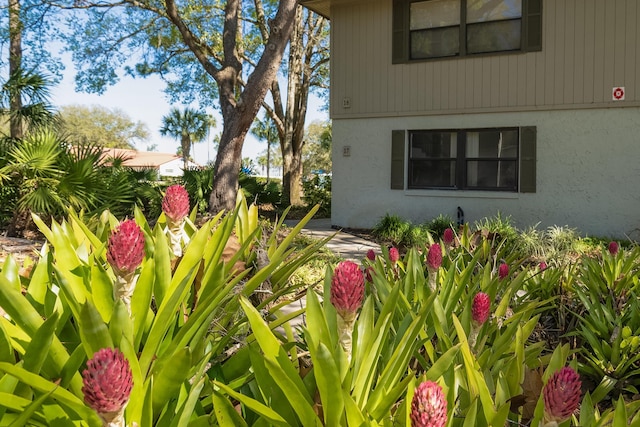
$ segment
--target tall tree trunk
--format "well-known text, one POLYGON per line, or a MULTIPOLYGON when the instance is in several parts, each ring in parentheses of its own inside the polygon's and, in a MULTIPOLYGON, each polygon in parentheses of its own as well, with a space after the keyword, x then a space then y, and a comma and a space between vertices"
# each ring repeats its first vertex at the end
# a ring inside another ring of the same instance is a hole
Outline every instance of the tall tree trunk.
POLYGON ((264 106, 271 116, 278 130, 283 161, 283 190, 282 203, 286 205, 303 205, 302 177, 303 173, 302 151, 304 144, 304 130, 310 86, 313 73, 323 61, 312 64, 316 51, 322 39, 321 34, 324 27, 324 20, 308 12, 305 19, 304 9, 299 5, 295 15, 294 28, 290 37, 288 65, 288 74, 286 106, 283 106, 280 88, 277 79, 272 82, 271 88, 273 103, 273 108, 264 106))
POLYGON ((286 150, 283 154, 283 200, 289 200, 291 205, 303 205, 302 175, 302 160, 301 155, 296 155, 292 150, 290 145, 288 145, 286 150))
POLYGON ((301 159, 302 139, 300 128, 304 129, 304 122, 306 113, 306 101, 302 106, 300 100, 303 95, 302 74, 303 62, 302 58, 304 48, 302 39, 304 31, 303 10, 302 6, 297 7, 294 26, 290 39, 288 71, 288 80, 286 110, 284 120, 284 138, 282 150, 283 154, 283 204, 288 205, 302 205, 302 163, 301 159))
POLYGON ((237 49, 238 20, 241 4, 241 0, 228 0, 225 12, 225 28, 223 34, 223 48, 227 65, 214 73, 214 77, 218 85, 223 123, 223 130, 214 169, 214 181, 210 201, 210 211, 215 212, 222 210, 230 211, 234 209, 238 187, 238 179, 240 170, 242 149, 245 137, 259 110, 272 82, 276 77, 283 54, 292 30, 293 20, 297 4, 297 0, 280 0, 277 14, 271 22, 269 37, 263 53, 255 68, 247 80, 241 93, 237 97, 237 83, 242 71, 242 64, 237 49))
POLYGON ((183 162, 183 170, 186 170, 188 166, 188 162, 190 154, 191 145, 191 141, 189 135, 182 135, 181 138, 181 146, 183 162))
POLYGON ((235 203, 238 187, 239 171, 241 167, 241 152, 246 132, 233 135, 225 135, 225 132, 230 133, 225 125, 221 139, 214 167, 214 184, 210 200, 210 211, 217 212, 223 209, 230 211, 235 207, 235 203))
MULTIPOLYGON (((9 75, 13 76, 21 70, 22 60, 22 32, 21 9, 19 0, 9 0, 9 35, 10 39, 9 46, 9 75)), ((21 92, 18 87, 14 87, 10 93, 10 134, 13 139, 21 139, 23 135, 22 121, 17 113, 22 109, 22 103, 21 92)))

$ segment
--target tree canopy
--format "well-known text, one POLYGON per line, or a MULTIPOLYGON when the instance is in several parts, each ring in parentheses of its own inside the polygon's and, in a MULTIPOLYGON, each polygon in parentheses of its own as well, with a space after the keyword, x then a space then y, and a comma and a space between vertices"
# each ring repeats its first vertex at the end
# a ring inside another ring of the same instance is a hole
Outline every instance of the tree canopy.
POLYGON ((133 149, 136 144, 148 140, 150 135, 147 126, 141 122, 135 122, 121 109, 111 109, 97 105, 88 106, 78 105, 62 106, 59 111, 61 132, 69 142, 77 144, 82 143, 89 143, 105 147, 133 149))
POLYGON ((210 207, 212 211, 233 209, 235 204, 244 139, 265 97, 276 77, 292 28, 297 6, 297 0, 255 0, 251 2, 239 0, 206 0, 195 3, 184 3, 173 0, 140 2, 135 0, 82 1, 63 0, 67 6, 80 8, 87 14, 83 17, 75 13, 68 23, 70 29, 64 36, 75 63, 80 68, 75 83, 85 91, 99 93, 118 80, 117 71, 123 67, 132 75, 159 74, 167 83, 167 93, 189 105, 195 98, 201 106, 215 105, 216 101, 224 121, 215 167, 214 186, 211 194, 210 207), (267 21, 269 26, 261 31, 249 32, 247 22, 267 21))
POLYGON ((332 170, 331 153, 332 147, 332 129, 331 122, 315 121, 308 125, 305 135, 305 145, 303 151, 303 166, 304 174, 307 175, 316 171, 322 171, 322 173, 330 173, 332 170))

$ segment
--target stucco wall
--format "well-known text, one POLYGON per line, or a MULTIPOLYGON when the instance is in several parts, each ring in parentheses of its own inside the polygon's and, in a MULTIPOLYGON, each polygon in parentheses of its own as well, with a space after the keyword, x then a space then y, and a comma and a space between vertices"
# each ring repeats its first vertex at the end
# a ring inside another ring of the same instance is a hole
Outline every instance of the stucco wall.
POLYGON ((466 222, 473 222, 500 212, 513 218, 516 226, 522 228, 539 223, 541 228, 554 225, 575 227, 584 234, 619 237, 633 233, 640 238, 640 157, 640 108, 617 108, 529 112, 364 119, 333 119, 333 151, 332 224, 341 227, 370 228, 387 213, 397 214, 416 223, 425 222, 441 214, 447 214, 455 219, 458 205, 464 210, 466 222), (391 134, 393 129, 435 129, 522 126, 537 126, 537 192, 532 194, 465 191, 390 190, 391 134), (343 146, 349 146, 350 156, 343 156, 343 146))

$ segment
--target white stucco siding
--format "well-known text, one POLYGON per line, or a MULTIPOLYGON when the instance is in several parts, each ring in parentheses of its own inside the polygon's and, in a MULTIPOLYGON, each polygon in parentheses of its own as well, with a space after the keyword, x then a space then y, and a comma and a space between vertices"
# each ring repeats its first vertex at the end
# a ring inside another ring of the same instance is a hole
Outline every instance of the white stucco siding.
POLYGON ((635 233, 635 237, 640 236, 640 143, 640 108, 618 108, 484 114, 475 114, 365 119, 333 119, 333 151, 332 224, 341 227, 370 228, 387 213, 399 215, 416 223, 426 222, 440 214, 447 214, 455 219, 458 205, 464 210, 466 223, 501 213, 512 217, 516 226, 522 228, 539 223, 542 229, 552 225, 575 227, 584 234, 619 237, 635 233), (537 126, 537 188, 535 193, 503 193, 474 191, 390 190, 391 136, 393 129, 455 129, 513 126, 537 126), (343 146, 350 146, 350 156, 343 156, 343 146))

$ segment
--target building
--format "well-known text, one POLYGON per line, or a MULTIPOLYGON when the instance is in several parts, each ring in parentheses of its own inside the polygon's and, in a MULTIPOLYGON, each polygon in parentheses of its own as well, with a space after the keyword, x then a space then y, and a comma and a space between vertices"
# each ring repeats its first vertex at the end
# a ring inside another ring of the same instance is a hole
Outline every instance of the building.
POLYGON ((518 227, 568 225, 586 234, 608 236, 640 235, 640 21, 640 1, 630 0, 301 0, 301 4, 331 19, 331 117, 333 121, 333 147, 332 224, 341 227, 371 227, 388 212, 421 223, 444 213, 455 218, 459 207, 468 223, 499 213, 511 216, 518 227))
MULTIPOLYGON (((139 151, 126 149, 114 148, 104 148, 104 154, 105 158, 122 159, 122 165, 134 169, 157 169, 159 177, 175 177, 182 176, 183 172, 183 161, 182 157, 175 154, 154 152, 139 151)), ((196 163, 189 161, 188 164, 189 168, 200 166, 196 163)))

